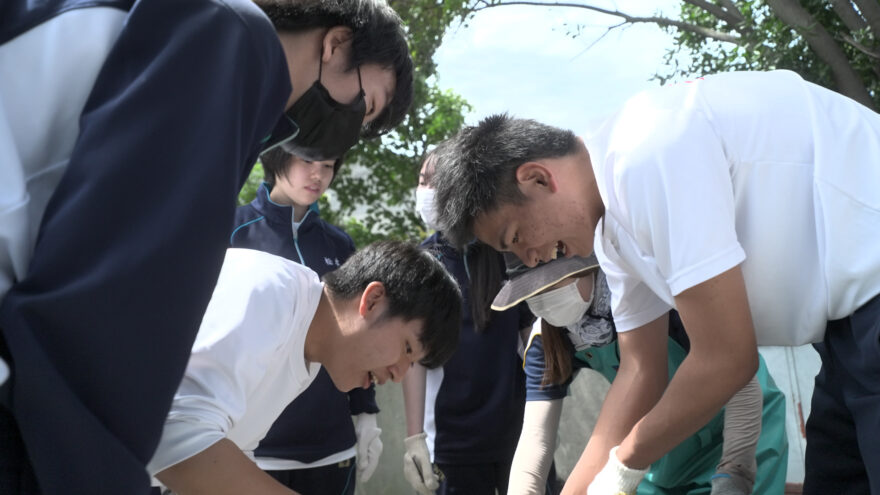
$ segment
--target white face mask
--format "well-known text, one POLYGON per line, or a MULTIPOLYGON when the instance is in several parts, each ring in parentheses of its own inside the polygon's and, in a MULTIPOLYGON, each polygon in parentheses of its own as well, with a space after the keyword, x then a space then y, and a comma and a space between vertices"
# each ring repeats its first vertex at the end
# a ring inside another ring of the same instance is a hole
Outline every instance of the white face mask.
POLYGON ((530 309, 535 316, 542 318, 552 325, 559 327, 565 327, 579 321, 589 308, 592 298, 588 301, 583 301, 576 282, 532 297, 526 300, 530 309))
POLYGON ((434 202, 435 190, 431 188, 418 188, 416 191, 416 198, 415 205, 416 211, 420 216, 423 221, 428 228, 433 230, 437 230, 436 220, 437 216, 434 202))

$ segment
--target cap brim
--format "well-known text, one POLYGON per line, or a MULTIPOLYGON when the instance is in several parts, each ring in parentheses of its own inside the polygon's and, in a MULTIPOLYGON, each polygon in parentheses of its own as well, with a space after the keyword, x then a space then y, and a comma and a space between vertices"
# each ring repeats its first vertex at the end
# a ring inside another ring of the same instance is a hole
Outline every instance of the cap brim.
POLYGON ((593 255, 589 258, 561 258, 538 266, 528 270, 512 279, 505 282, 493 301, 490 308, 497 311, 503 311, 510 308, 531 297, 544 291, 548 288, 569 277, 584 272, 598 269, 599 265, 593 255))

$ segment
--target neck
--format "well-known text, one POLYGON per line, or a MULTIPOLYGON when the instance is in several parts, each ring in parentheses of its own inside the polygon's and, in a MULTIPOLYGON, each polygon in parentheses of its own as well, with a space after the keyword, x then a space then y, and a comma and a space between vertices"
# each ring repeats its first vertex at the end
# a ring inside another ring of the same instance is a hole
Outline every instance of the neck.
POLYGON ((309 207, 296 204, 293 204, 293 221, 298 223, 302 222, 308 212, 309 207))
POLYGON ((587 200, 587 210, 589 225, 593 231, 604 215, 605 209, 599 190, 589 151, 585 148, 583 149, 586 155, 584 179, 585 197, 587 200))
POLYGON ((304 350, 305 357, 308 362, 323 363, 326 356, 336 348, 335 344, 341 333, 338 317, 338 309, 333 302, 328 289, 325 284, 317 309, 308 329, 305 342, 304 350))
POLYGON ((292 86, 292 91, 286 104, 285 110, 289 109, 314 82, 318 77, 318 63, 321 55, 322 41, 328 28, 314 28, 303 31, 293 32, 278 32, 279 39, 285 54, 290 79, 292 86))

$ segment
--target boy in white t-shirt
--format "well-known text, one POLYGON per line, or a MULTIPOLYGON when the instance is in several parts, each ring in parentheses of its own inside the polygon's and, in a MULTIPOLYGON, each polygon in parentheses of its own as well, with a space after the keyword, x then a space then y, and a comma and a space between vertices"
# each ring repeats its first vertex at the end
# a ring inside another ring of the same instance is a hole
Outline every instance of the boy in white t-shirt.
POLYGON ((640 472, 709 420, 754 374, 758 361, 757 345, 815 344, 824 364, 816 382, 807 438, 805 493, 880 493, 880 343, 880 116, 848 98, 805 81, 790 71, 727 73, 638 94, 581 140, 568 131, 503 115, 490 117, 441 145, 435 179, 438 220, 446 236, 459 245, 475 236, 499 250, 513 252, 530 266, 552 258, 559 249, 568 256, 596 254, 609 282, 622 362, 593 434, 566 487, 567 493, 612 494, 633 492, 641 477, 640 472), (691 352, 667 385, 665 366, 666 313, 673 307, 680 312, 691 341, 691 352))
POLYGON ((298 263, 260 251, 229 248, 220 276, 200 327, 184 377, 176 393, 156 452, 147 469, 176 494, 201 493, 293 493, 257 467, 251 453, 286 406, 312 382, 322 365, 341 392, 393 380, 398 383, 415 361, 431 369, 444 363, 457 346, 461 301, 457 285, 434 256, 411 244, 391 241, 372 244, 353 254, 341 267, 324 275, 323 284, 312 270, 298 263))

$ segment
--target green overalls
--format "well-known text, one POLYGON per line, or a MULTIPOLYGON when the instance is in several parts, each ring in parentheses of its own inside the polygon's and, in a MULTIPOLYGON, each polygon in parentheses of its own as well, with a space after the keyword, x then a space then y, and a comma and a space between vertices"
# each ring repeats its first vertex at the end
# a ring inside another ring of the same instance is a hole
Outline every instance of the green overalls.
MULTIPOLYGON (((723 442, 723 410, 705 426, 651 466, 650 470, 638 489, 638 495, 696 495, 709 494, 711 490, 710 480, 721 457, 723 442)), ((764 361, 761 357, 757 375, 763 395, 762 429, 757 448, 757 474, 753 493, 760 495, 783 494, 787 470, 788 444, 785 432, 785 397, 777 387, 768 372, 764 361)), ((618 342, 616 341, 605 346, 589 348, 576 353, 575 357, 611 381, 616 375, 619 364, 618 342)), ((668 342, 669 378, 671 378, 687 354, 680 345, 670 338, 668 342)))

